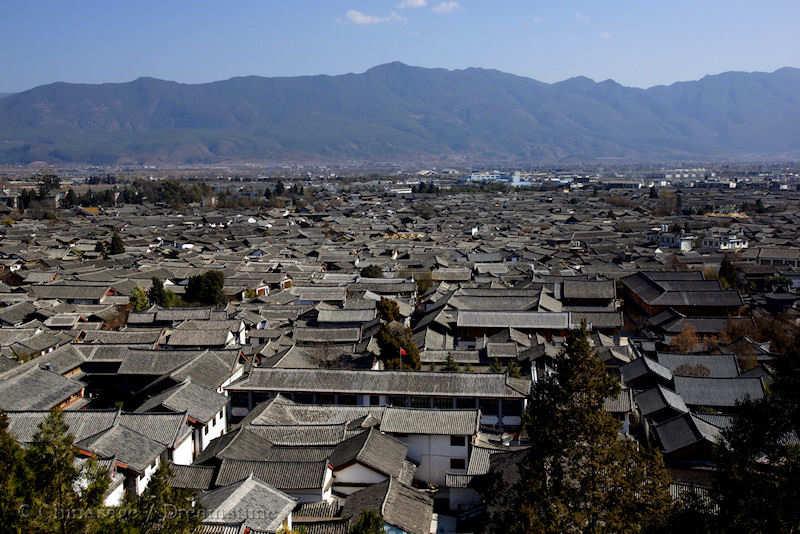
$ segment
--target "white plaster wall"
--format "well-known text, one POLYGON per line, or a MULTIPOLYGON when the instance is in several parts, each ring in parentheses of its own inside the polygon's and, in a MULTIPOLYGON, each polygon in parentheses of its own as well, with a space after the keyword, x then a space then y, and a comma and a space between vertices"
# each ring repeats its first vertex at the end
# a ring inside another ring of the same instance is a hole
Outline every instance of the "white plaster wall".
POLYGON ((382 482, 387 478, 386 476, 358 463, 356 463, 334 472, 334 486, 337 492, 349 495, 362 487, 343 486, 340 484, 356 484, 362 486, 366 486, 382 482))
POLYGON ((193 461, 193 453, 194 445, 192 437, 192 433, 188 433, 184 440, 176 446, 172 453, 172 462, 179 465, 190 465, 193 461))
POLYGON ((148 466, 142 476, 137 477, 136 484, 136 490, 138 495, 142 494, 153 475, 158 468, 160 464, 160 458, 157 458, 155 462, 152 466, 148 466))
POLYGON ((119 506, 122 502, 124 495, 124 484, 120 483, 113 491, 106 496, 103 502, 104 506, 119 506))
POLYGON ((200 434, 201 438, 201 445, 200 449, 204 450, 212 440, 224 434, 226 427, 226 409, 224 406, 215 416, 213 420, 206 424, 203 430, 200 434))
POLYGON ((447 472, 462 473, 466 470, 455 470, 450 468, 450 459, 463 459, 466 467, 468 463, 470 436, 464 436, 464 446, 450 446, 450 435, 410 435, 406 436, 395 436, 408 446, 408 457, 419 464, 417 468, 415 478, 422 481, 439 485, 444 485, 447 472))

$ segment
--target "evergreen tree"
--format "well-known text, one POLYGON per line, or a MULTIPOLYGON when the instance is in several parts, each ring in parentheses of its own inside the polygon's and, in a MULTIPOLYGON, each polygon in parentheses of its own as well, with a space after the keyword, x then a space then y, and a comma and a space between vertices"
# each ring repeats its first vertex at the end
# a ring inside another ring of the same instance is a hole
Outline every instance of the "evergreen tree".
POLYGON ((60 188, 61 182, 60 178, 56 175, 49 174, 47 175, 41 176, 38 182, 38 196, 40 200, 46 198, 51 191, 56 191, 60 188))
POLYGON ((376 265, 370 265, 360 270, 360 276, 367 278, 383 278, 383 271, 380 266, 376 265))
POLYGON ((373 510, 365 510, 357 517, 350 527, 349 534, 384 534, 384 522, 379 513, 373 510))
POLYGON ((554 375, 542 379, 534 385, 530 407, 524 421, 532 445, 526 452, 517 456, 513 467, 519 475, 508 491, 499 491, 491 476, 481 489, 491 511, 487 527, 489 531, 508 533, 559 533, 640 532, 663 521, 670 506, 667 473, 659 454, 639 447, 635 441, 621 435, 619 422, 604 409, 604 399, 618 395, 620 381, 607 373, 603 363, 591 347, 586 330, 584 326, 568 337, 566 350, 556 358, 554 375))
POLYGON ((154 276, 151 280, 152 284, 150 289, 148 291, 148 298, 151 303, 160 306, 165 306, 167 298, 165 289, 162 280, 154 276))
POLYGON ((55 532, 65 534, 77 532, 93 532, 98 528, 97 517, 101 516, 102 497, 108 487, 109 481, 108 475, 91 460, 78 467, 74 461, 73 436, 69 434, 61 412, 54 409, 41 423, 24 457, 32 473, 30 491, 31 512, 25 519, 27 530, 37 532, 55 532))
POLYGON ((726 255, 721 262, 718 274, 719 279, 725 287, 733 288, 739 290, 746 289, 746 284, 740 283, 739 274, 738 270, 733 264, 728 255, 726 255))
POLYGON ((510 377, 517 378, 522 378, 522 370, 520 366, 517 362, 512 360, 508 363, 507 368, 507 372, 510 377))
POLYGON ((376 338, 380 350, 381 358, 388 369, 409 369, 418 370, 420 367, 420 359, 419 350, 412 338, 412 333, 410 329, 397 322, 382 324, 376 338))
POLYGON ((98 241, 97 240, 94 251, 99 253, 105 258, 107 258, 109 251, 108 243, 105 241, 98 241))
POLYGON ((62 202, 62 207, 66 209, 70 209, 76 206, 78 202, 77 196, 73 189, 70 188, 67 192, 62 202))
POLYGON ((8 419, 5 413, 0 412, 0 529, 6 529, 11 532, 15 530, 12 526, 21 524, 25 503, 31 499, 28 493, 30 486, 30 473, 25 462, 23 450, 8 430, 8 419))
POLYGON ((285 191, 285 187, 282 181, 280 180, 279 179, 275 185, 273 193, 274 193, 274 196, 281 196, 283 195, 285 191))
POLYGON ((147 308, 149 304, 148 297, 144 290, 136 286, 131 292, 130 301, 134 312, 139 312, 143 311, 147 308))
POLYGON ((760 400, 746 400, 740 404, 732 425, 723 432, 723 439, 717 448, 717 474, 714 491, 719 500, 719 518, 722 529, 732 532, 800 532, 800 446, 793 436, 800 435, 800 340, 796 339, 788 351, 778 359, 776 366, 776 378, 771 388, 771 394, 760 400))
POLYGON ((423 296, 432 288, 433 284, 432 276, 431 272, 426 272, 421 273, 415 276, 415 280, 417 287, 417 292, 418 296, 423 296))
POLYGON ((201 518, 199 512, 192 507, 192 495, 190 491, 171 487, 170 480, 172 475, 170 467, 163 463, 152 476, 144 492, 139 496, 129 496, 123 505, 124 514, 118 514, 120 519, 113 526, 112 531, 127 534, 150 534, 154 533, 185 534, 191 534, 198 526, 201 518))
POLYGON ((185 298, 189 301, 213 305, 223 305, 227 300, 223 292, 224 282, 224 275, 222 271, 218 270, 212 270, 199 275, 191 276, 186 287, 185 298))
POLYGON ((377 304, 377 309, 380 319, 386 322, 399 321, 400 315, 398 303, 390 299, 382 298, 377 304))
POLYGON ((457 372, 460 370, 460 366, 456 363, 452 356, 452 352, 448 351, 445 364, 440 371, 445 372, 457 372))
POLYGON ((125 253, 125 249, 123 241, 117 232, 114 232, 111 237, 109 249, 109 254, 113 255, 125 253))

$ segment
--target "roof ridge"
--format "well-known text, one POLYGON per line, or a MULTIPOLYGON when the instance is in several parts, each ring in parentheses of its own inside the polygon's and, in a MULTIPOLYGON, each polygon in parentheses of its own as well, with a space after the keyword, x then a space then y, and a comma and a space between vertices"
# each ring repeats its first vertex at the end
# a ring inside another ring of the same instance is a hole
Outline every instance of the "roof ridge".
POLYGON ((394 477, 390 476, 388 478, 387 490, 383 497, 380 510, 381 517, 385 517, 385 509, 391 490, 394 477))

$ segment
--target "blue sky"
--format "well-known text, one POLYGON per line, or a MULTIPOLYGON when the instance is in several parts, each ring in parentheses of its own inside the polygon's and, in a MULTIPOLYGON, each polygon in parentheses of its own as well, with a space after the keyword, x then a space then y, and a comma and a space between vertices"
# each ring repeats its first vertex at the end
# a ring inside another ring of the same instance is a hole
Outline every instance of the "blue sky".
POLYGON ((398 60, 412 65, 457 68, 476 66, 497 69, 550 82, 582 74, 597 80, 612 78, 624 84, 645 87, 730 70, 773 70, 782 66, 800 66, 800 0, 293 0, 231 0, 224 2, 190 0, 3 0, 0 6, 0 92, 18 91, 53 81, 90 82, 127 81, 143 75, 193 83, 251 74, 268 76, 360 72, 377 64, 398 60))

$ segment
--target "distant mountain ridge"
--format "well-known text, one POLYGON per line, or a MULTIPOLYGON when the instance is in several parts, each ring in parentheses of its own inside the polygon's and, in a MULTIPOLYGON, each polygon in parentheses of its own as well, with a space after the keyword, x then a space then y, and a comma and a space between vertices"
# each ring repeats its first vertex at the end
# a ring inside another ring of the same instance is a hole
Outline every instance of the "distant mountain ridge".
POLYGON ((692 81, 643 89, 622 86, 610 79, 599 83, 582 76, 550 84, 489 69, 448 70, 414 67, 394 62, 357 74, 270 78, 250 76, 203 84, 185 84, 144 77, 127 83, 86 84, 54 83, 0 98, 0 163, 27 163, 33 161, 111 163, 161 162, 196 163, 236 160, 402 161, 411 159, 463 162, 563 162, 612 160, 749 159, 800 158, 800 69, 786 67, 770 73, 729 72, 692 81))

